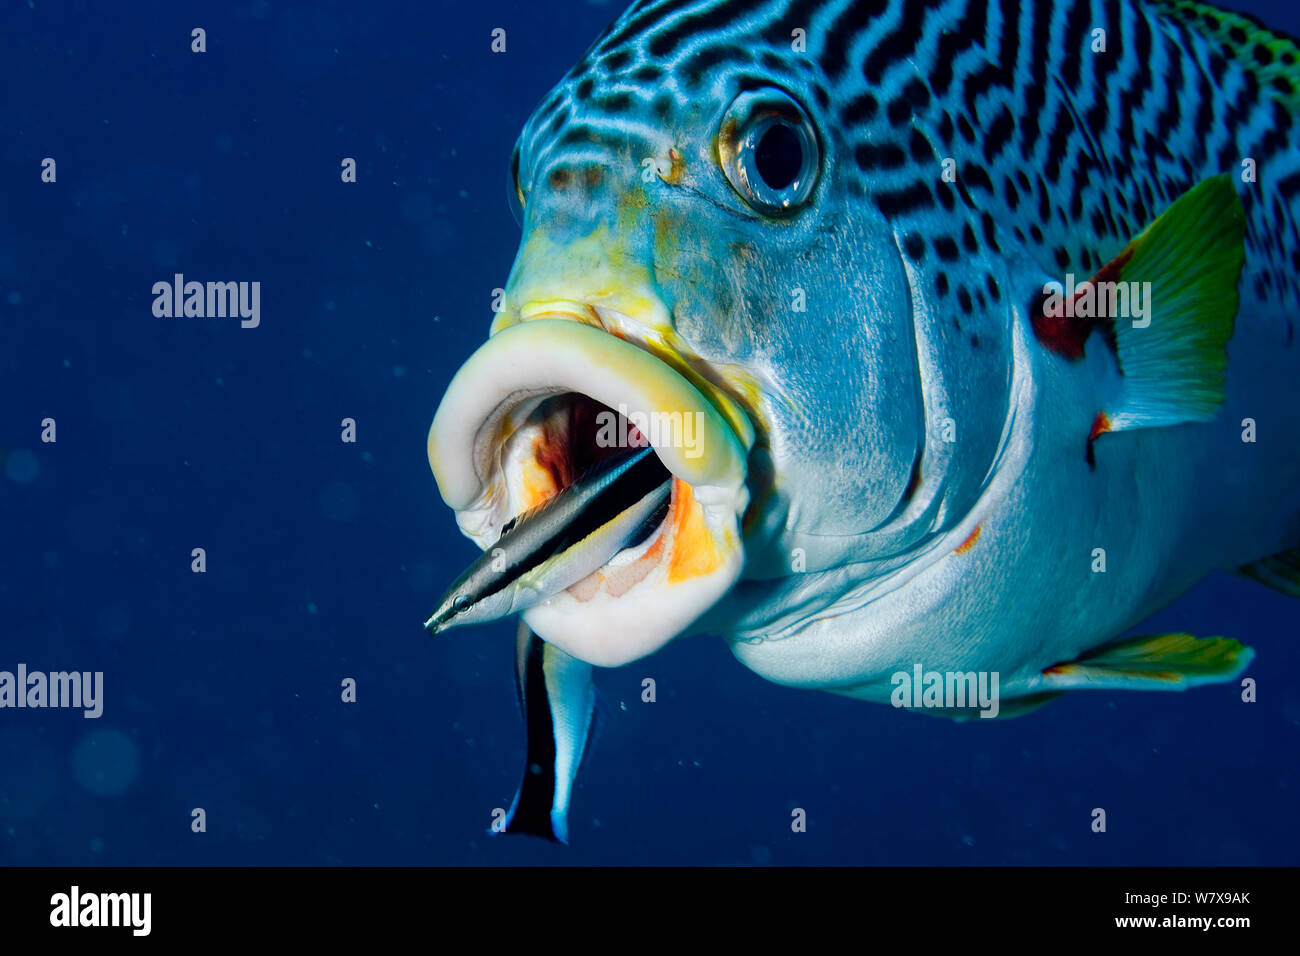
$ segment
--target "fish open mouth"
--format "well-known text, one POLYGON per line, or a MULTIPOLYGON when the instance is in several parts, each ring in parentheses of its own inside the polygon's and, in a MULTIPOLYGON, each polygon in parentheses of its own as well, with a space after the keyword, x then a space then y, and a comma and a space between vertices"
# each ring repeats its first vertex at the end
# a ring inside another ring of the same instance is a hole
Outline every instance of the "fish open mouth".
POLYGON ((554 318, 532 320, 500 329, 464 364, 449 386, 429 431, 428 457, 443 499, 453 508, 462 531, 484 549, 492 547, 512 519, 548 500, 604 459, 648 443, 673 478, 670 502, 663 519, 650 533, 632 541, 596 572, 524 612, 525 620, 539 636, 575 657, 600 666, 619 666, 649 654, 688 628, 733 585, 744 563, 739 522, 748 503, 745 461, 754 434, 742 423, 740 433, 707 395, 708 383, 694 383, 644 348, 581 322, 554 318))

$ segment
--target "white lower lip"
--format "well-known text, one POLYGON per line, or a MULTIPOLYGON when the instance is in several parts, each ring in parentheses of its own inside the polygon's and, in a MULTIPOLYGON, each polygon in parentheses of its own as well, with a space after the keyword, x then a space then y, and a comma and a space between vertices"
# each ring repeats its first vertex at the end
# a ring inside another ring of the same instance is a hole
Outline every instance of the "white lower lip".
MULTIPOLYGON (((735 583, 744 561, 739 524, 748 502, 746 460, 749 448, 697 388, 655 356, 602 330, 568 320, 540 319, 500 329, 465 363, 448 388, 429 433, 428 456, 441 493, 465 533, 485 549, 498 539, 503 525, 527 500, 521 476, 533 457, 527 416, 545 396, 574 392, 630 414, 679 413, 700 424, 693 447, 676 447, 649 436, 661 461, 682 484, 681 490, 704 530, 679 540, 670 519, 658 533, 666 536, 665 554, 639 582, 616 594, 610 588, 560 593, 526 611, 524 617, 537 634, 574 656, 598 666, 620 666, 654 651, 688 627, 735 583), (700 566, 674 560, 699 553, 690 545, 703 540, 717 561, 700 566)), ((645 554, 658 535, 618 554, 602 570, 612 572, 645 554)))

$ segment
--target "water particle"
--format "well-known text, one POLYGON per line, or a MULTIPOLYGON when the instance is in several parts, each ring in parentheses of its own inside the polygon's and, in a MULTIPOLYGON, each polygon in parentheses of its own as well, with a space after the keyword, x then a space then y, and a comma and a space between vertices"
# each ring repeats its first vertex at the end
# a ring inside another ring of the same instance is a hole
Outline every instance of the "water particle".
POLYGON ((326 517, 336 521, 347 521, 355 517, 357 510, 357 497, 355 492, 348 483, 340 481, 331 482, 320 494, 320 508, 326 517))
POLYGON ((25 449, 19 449, 12 452, 5 461, 5 473, 8 478, 20 484, 29 484, 36 479, 40 471, 39 461, 34 453, 25 449))
POLYGON ((131 786, 139 772, 139 755, 137 746, 130 738, 115 729, 90 732, 78 742, 72 753, 72 767, 74 779, 86 790, 98 796, 110 797, 122 794, 131 786))

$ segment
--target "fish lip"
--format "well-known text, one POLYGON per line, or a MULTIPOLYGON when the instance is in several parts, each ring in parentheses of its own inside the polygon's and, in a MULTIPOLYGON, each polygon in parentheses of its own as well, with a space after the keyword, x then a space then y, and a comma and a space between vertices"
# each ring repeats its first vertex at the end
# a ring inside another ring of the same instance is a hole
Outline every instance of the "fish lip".
POLYGON ((700 450, 664 444, 655 433, 648 436, 660 460, 674 477, 690 486, 702 505, 717 519, 742 517, 749 502, 746 459, 755 435, 742 411, 739 429, 731 425, 737 414, 722 415, 692 382, 648 348, 605 329, 603 310, 591 306, 582 316, 550 308, 516 324, 499 327, 454 376, 434 418, 428 437, 428 459, 444 501, 453 509, 463 532, 485 549, 498 539, 503 524, 514 516, 503 449, 524 416, 549 396, 575 392, 616 410, 692 414, 701 427, 700 450))
POLYGON ((645 657, 692 628, 737 583, 746 560, 741 525, 749 502, 748 455, 755 434, 745 419, 738 430, 693 383, 651 351, 587 323, 564 318, 538 318, 499 329, 458 371, 442 400, 428 435, 429 461, 443 498, 453 509, 462 531, 482 548, 491 548, 509 519, 557 491, 554 472, 538 470, 540 447, 533 442, 556 415, 531 417, 545 397, 576 391, 611 409, 681 414, 697 426, 700 454, 692 458, 687 444, 665 443, 652 427, 648 436, 657 456, 674 478, 669 513, 653 536, 660 546, 639 555, 636 547, 624 549, 588 578, 525 609, 523 618, 537 635, 570 655, 595 666, 617 667, 645 657), (526 465, 542 488, 537 501, 527 499, 526 465))

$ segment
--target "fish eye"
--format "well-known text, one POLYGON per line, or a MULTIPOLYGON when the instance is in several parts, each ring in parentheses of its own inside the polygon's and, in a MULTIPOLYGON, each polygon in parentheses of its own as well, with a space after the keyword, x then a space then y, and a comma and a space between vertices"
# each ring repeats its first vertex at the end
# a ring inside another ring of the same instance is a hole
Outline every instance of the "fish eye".
POLYGON ((510 164, 508 188, 508 198, 512 214, 517 224, 522 230, 523 224, 523 211, 525 199, 519 180, 520 152, 519 146, 517 144, 513 150, 510 164))
POLYGON ((820 153, 817 137, 810 119, 797 102, 777 89, 744 92, 734 100, 723 119, 718 140, 721 165, 731 185, 750 206, 760 213, 771 216, 789 216, 807 203, 813 192, 820 166, 820 153))
POLYGON ((452 608, 455 613, 460 613, 466 610, 469 606, 471 602, 469 596, 463 593, 458 595, 453 599, 452 608))

